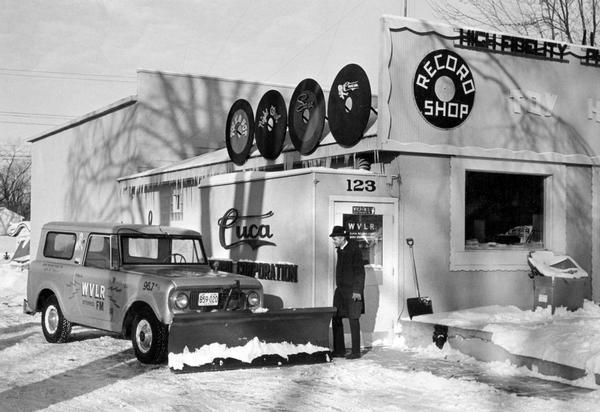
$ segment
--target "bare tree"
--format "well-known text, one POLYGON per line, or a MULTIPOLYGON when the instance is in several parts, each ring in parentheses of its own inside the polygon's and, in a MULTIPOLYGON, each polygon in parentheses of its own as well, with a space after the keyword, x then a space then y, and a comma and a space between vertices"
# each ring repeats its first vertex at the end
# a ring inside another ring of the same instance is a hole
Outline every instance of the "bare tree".
POLYGON ((437 15, 453 25, 471 25, 488 27, 500 31, 573 43, 593 44, 593 34, 598 30, 598 14, 600 0, 462 0, 458 2, 449 0, 438 1, 428 0, 428 2, 437 15))
POLYGON ((9 149, 0 150, 0 206, 3 206, 25 217, 27 221, 30 217, 30 177, 31 159, 29 155, 23 152, 16 146, 9 146, 9 149))

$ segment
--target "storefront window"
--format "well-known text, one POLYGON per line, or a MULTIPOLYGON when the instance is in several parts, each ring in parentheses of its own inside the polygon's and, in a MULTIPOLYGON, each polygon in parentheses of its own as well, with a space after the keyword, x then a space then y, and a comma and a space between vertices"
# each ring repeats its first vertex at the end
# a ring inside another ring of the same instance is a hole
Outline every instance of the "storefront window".
POLYGON ((527 255, 530 250, 541 249, 564 251, 566 247, 566 169, 564 165, 536 162, 452 157, 450 164, 451 169, 450 180, 450 271, 515 271, 528 270, 527 255))
POLYGON ((465 182, 465 249, 494 248, 517 248, 536 249, 543 248, 544 196, 544 176, 523 174, 505 173, 492 173, 476 171, 466 171, 465 182))

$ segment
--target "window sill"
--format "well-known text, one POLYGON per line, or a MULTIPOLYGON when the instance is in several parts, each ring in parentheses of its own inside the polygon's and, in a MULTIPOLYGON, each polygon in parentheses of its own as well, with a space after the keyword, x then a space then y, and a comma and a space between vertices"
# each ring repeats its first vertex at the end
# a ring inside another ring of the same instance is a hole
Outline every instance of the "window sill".
POLYGON ((450 271, 525 271, 530 270, 527 261, 527 256, 530 250, 521 248, 506 248, 500 249, 494 248, 475 250, 453 251, 450 257, 450 271))
POLYGON ((483 243, 475 245, 465 245, 465 251, 495 250, 517 250, 515 251, 524 250, 528 251, 535 250, 544 250, 543 244, 540 242, 531 243, 523 244, 506 244, 490 242, 488 243, 483 243))

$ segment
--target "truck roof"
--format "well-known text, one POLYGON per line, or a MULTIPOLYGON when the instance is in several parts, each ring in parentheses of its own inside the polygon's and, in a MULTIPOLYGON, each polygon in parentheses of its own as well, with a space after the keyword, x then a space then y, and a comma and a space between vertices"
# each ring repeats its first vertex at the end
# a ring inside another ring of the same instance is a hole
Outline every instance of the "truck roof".
POLYGON ((119 234, 135 234, 158 235, 198 236, 202 235, 197 231, 184 228, 165 226, 154 225, 134 224, 95 222, 77 222, 55 221, 44 224, 43 230, 62 231, 74 231, 94 233, 119 234))

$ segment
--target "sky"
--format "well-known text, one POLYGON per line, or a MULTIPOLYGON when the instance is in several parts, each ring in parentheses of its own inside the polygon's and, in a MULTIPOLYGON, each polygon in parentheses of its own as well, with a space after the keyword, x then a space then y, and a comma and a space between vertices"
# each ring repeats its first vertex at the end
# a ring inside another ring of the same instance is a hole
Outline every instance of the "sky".
MULTIPOLYGON (((398 0, 308 0, 301 2, 279 0, 84 0, 0 0, 0 148, 22 143, 44 131, 136 93, 136 70, 141 68, 292 85, 307 77, 315 78, 323 87, 328 87, 338 70, 351 61, 362 65, 369 76, 372 84, 376 85, 378 64, 380 19, 381 14, 403 15, 405 2, 398 0)), ((408 16, 423 19, 436 19, 426 1, 408 0, 408 16)))

